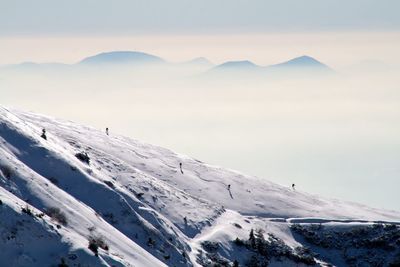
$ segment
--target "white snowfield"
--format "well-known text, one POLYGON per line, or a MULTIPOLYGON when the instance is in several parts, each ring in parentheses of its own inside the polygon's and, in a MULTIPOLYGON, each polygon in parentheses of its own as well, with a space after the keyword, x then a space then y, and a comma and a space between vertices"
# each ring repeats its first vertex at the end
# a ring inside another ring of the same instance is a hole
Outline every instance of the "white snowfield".
MULTIPOLYGON (((242 261, 232 243, 236 238, 247 239, 251 229, 259 228, 280 238, 290 247, 294 248, 302 245, 291 233, 290 225, 294 223, 310 223, 348 225, 370 224, 374 222, 400 223, 400 212, 375 209, 359 204, 324 198, 272 183, 265 179, 245 175, 238 172, 207 164, 192 158, 129 138, 114 134, 106 135, 105 131, 41 115, 0 107, 0 266, 56 266, 63 263, 69 266, 152 266, 200 266, 214 263, 200 260, 208 257, 201 244, 205 241, 218 242, 221 248, 220 256, 232 263, 235 259, 242 261), (89 247, 89 240, 100 239, 107 243, 107 248, 98 247, 98 257, 89 247), (46 215, 51 208, 58 208, 67 222, 62 223, 53 216, 46 215), (77 153, 87 154, 90 162, 84 162, 76 157, 77 153), (46 130, 46 139, 41 137, 42 129, 46 130)), ((273 266, 292 266, 289 261, 270 261, 273 266)), ((317 260, 318 264, 323 265, 323 261, 317 260)))

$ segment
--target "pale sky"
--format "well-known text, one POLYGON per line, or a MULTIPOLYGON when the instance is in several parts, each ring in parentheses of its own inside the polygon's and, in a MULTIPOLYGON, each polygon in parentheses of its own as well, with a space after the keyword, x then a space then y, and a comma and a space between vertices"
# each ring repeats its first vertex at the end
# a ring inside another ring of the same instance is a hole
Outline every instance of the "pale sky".
POLYGON ((86 0, 37 0, 33 1, 19 0, 0 0, 0 35, 25 35, 104 34, 171 33, 232 33, 302 31, 376 30, 391 31, 400 29, 400 17, 398 13, 400 9, 400 2, 396 0, 260 0, 204 0, 200 1, 180 0, 86 0))
POLYGON ((133 50, 151 53, 162 57, 170 61, 183 61, 202 56, 206 57, 215 63, 221 63, 228 60, 251 60, 260 65, 274 64, 300 55, 310 55, 335 68, 355 64, 362 61, 375 60, 391 64, 400 62, 400 55, 397 51, 400 46, 400 1, 394 0, 282 0, 278 1, 262 0, 204 0, 200 1, 174 0, 167 1, 161 0, 38 0, 34 1, 14 0, 0 0, 0 65, 19 63, 29 61, 74 63, 87 56, 106 51, 121 50, 133 50))

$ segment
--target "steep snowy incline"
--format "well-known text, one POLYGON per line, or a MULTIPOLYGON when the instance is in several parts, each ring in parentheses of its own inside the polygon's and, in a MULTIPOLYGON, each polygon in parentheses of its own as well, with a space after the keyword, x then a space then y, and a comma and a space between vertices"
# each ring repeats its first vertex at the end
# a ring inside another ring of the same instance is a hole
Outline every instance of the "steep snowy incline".
MULTIPOLYGON (((257 259, 288 266, 297 263, 315 263, 323 267, 325 258, 319 258, 302 247, 305 242, 300 235, 309 234, 307 229, 292 225, 337 224, 351 232, 354 224, 361 225, 371 236, 383 238, 388 231, 399 232, 400 213, 395 211, 378 210, 358 204, 329 199, 289 189, 260 178, 245 175, 235 171, 213 166, 169 150, 118 135, 67 121, 27 112, 0 107, 0 266, 46 266, 64 263, 70 266, 211 266, 215 263, 232 265, 236 258, 243 266, 257 254, 257 259), (256 228, 259 237, 264 233, 268 238, 262 245, 274 255, 265 257, 258 253, 245 238, 256 228), (378 231, 370 226, 378 221, 388 225, 378 231), (42 129, 46 129, 45 138, 41 137, 42 129)), ((399 240, 388 239, 387 246, 399 243, 398 248, 386 254, 396 260, 394 253, 400 252, 400 233, 399 240)), ((318 234, 328 236, 331 232, 337 235, 335 227, 326 232, 319 229, 318 234)), ((366 245, 360 234, 360 245, 366 245)), ((346 241, 342 245, 347 248, 350 243, 346 241)), ((365 255, 369 255, 369 250, 362 250, 365 255)), ((328 257, 330 262, 341 262, 328 257)))
MULTIPOLYGON (((78 249, 83 250, 87 253, 91 253, 88 249, 89 240, 94 239, 99 240, 105 238, 108 250, 99 252, 100 258, 95 265, 114 265, 121 266, 144 265, 165 266, 162 262, 157 260, 135 243, 100 217, 92 208, 67 193, 29 167, 33 165, 50 164, 47 168, 57 170, 61 173, 65 171, 59 159, 41 144, 42 140, 38 140, 27 138, 30 129, 13 115, 9 113, 1 119, 0 132, 0 183, 1 187, 0 200, 12 196, 20 202, 26 203, 18 205, 25 207, 25 213, 31 214, 35 227, 40 228, 37 224, 45 222, 41 220, 44 212, 52 215, 57 222, 57 228, 62 228, 67 233, 73 235, 66 240, 80 240, 77 245, 78 249), (26 131, 20 133, 8 123, 10 119, 26 131), (39 212, 34 212, 35 208, 39 212)), ((19 234, 14 237, 22 249, 13 252, 18 252, 18 257, 31 259, 36 262, 48 262, 49 256, 42 258, 38 251, 31 252, 34 256, 29 255, 29 250, 35 247, 33 239, 30 246, 29 232, 32 228, 28 223, 26 231, 28 238, 19 234)), ((11 216, 16 217, 15 209, 9 209, 5 208, 6 212, 2 211, 2 215, 7 218, 11 216)), ((67 255, 64 255, 66 260, 72 263, 86 263, 82 258, 74 259, 67 259, 67 255)), ((91 188, 85 188, 85 183, 81 182, 76 187, 84 191, 91 188)), ((74 244, 69 241, 64 245, 66 252, 74 244)), ((3 224, 1 230, 6 234, 11 228, 3 224)), ((20 262, 12 266, 33 266, 20 262)), ((91 195, 86 192, 87 196, 96 199, 96 194, 91 195)), ((9 207, 10 202, 6 201, 2 206, 9 207)), ((72 173, 68 178, 75 180, 72 173)), ((46 248, 51 254, 52 248, 46 248)), ((101 205, 101 197, 97 199, 101 205)), ((98 186, 97 191, 103 189, 98 186)), ((90 262, 97 262, 93 258, 90 262)), ((41 241, 36 239, 36 244, 41 241)), ((11 229, 11 233, 17 230, 11 229)), ((0 220, 6 223, 7 220, 0 220)), ((3 241, 6 240, 3 234, 3 241)), ((74 173, 79 171, 74 169, 74 173)))
MULTIPOLYGON (((39 136, 39 126, 47 129, 50 136, 71 143, 75 144, 76 151, 80 150, 86 150, 100 168, 104 169, 115 178, 126 177, 125 182, 130 181, 126 174, 133 170, 141 175, 154 178, 154 181, 162 181, 171 186, 198 198, 207 200, 246 215, 289 218, 294 217, 311 217, 345 219, 385 220, 400 220, 400 212, 375 209, 360 204, 345 202, 338 200, 328 199, 298 191, 272 183, 265 179, 245 175, 238 172, 210 165, 183 155, 176 154, 166 149, 147 144, 125 137, 112 134, 108 136, 102 131, 88 127, 84 127, 68 121, 55 120, 54 118, 18 111, 12 111, 20 118, 38 127, 37 134, 39 136), (181 162, 183 167, 183 175, 180 171, 179 165, 181 162), (231 185, 230 190, 227 185, 231 185)), ((171 212, 163 210, 164 214, 168 217, 173 215, 175 211, 171 212)))
MULTIPOLYGON (((74 156, 76 152, 81 151, 80 147, 72 146, 88 145, 78 139, 67 142, 48 132, 46 141, 35 133, 42 131, 35 124, 22 120, 18 116, 1 108, 1 123, 0 127, 1 145, 1 152, 0 165, 14 167, 12 178, 0 180, 3 186, 21 198, 29 200, 32 205, 41 209, 45 209, 56 203, 66 209, 70 209, 75 212, 69 215, 79 224, 85 221, 85 216, 78 218, 84 205, 92 209, 91 215, 103 219, 113 226, 116 230, 146 249, 159 259, 177 266, 186 266, 191 265, 183 255, 190 249, 186 242, 187 238, 195 235, 205 226, 209 225, 223 211, 222 207, 191 196, 186 193, 152 177, 144 174, 132 167, 126 166, 117 161, 113 160, 114 156, 98 152, 89 153, 92 157, 91 163, 83 163, 74 156), (61 194, 65 194, 65 198, 57 199, 61 194)), ((89 222, 85 229, 78 228, 73 229, 88 237, 91 233, 88 228, 94 228, 89 222)), ((113 232, 103 230, 109 234, 113 232)))
POLYGON ((0 266, 52 266, 63 262, 72 266, 165 266, 131 241, 91 214, 93 212, 71 205, 67 209, 61 201, 71 204, 62 194, 58 195, 59 201, 52 199, 51 207, 60 207, 68 216, 68 222, 61 226, 59 220, 46 214, 4 189, 0 186, 0 256, 0 266), (105 237, 110 248, 106 250, 98 249, 99 257, 94 257, 93 252, 88 249, 88 238, 85 234, 87 225, 93 228, 89 235, 94 238, 105 237))

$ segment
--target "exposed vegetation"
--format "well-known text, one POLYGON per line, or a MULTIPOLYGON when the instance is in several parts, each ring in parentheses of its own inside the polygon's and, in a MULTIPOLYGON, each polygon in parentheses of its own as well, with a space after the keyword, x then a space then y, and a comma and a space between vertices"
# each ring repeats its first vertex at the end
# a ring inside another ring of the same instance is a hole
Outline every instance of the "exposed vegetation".
POLYGON ((305 248, 298 248, 294 250, 288 246, 280 239, 272 234, 269 233, 267 239, 264 236, 264 232, 262 229, 258 229, 255 231, 251 229, 248 240, 240 240, 238 237, 234 242, 236 245, 241 246, 252 252, 250 257, 245 264, 250 267, 268 266, 268 265, 272 259, 279 260, 287 259, 296 263, 301 263, 307 265, 312 265, 316 264, 313 253, 309 250, 305 248))
POLYGON ((200 257, 201 263, 205 266, 233 266, 237 267, 243 265, 249 267, 261 267, 268 266, 272 260, 279 261, 287 260, 294 264, 315 265, 316 263, 313 252, 307 248, 301 247, 294 249, 285 244, 284 241, 270 233, 269 232, 266 239, 264 236, 264 231, 260 229, 255 230, 251 229, 248 240, 237 238, 232 241, 233 245, 242 254, 240 262, 236 259, 232 259, 232 262, 222 256, 223 249, 219 243, 207 241, 202 242, 202 247, 206 252, 206 257, 200 257))
POLYGON ((400 227, 392 224, 376 224, 368 226, 358 226, 343 230, 339 228, 334 229, 317 224, 307 225, 294 224, 291 228, 293 232, 305 240, 309 244, 323 249, 329 251, 337 251, 338 253, 326 253, 329 254, 339 254, 348 266, 360 266, 367 263, 371 266, 400 266, 395 262, 400 262, 400 227))
POLYGON ((8 179, 10 179, 12 177, 13 173, 12 169, 9 166, 5 165, 0 165, 0 170, 4 177, 8 179))
POLYGON ((27 205, 21 209, 23 213, 24 213, 30 216, 34 216, 33 212, 32 211, 28 205, 27 205))
POLYGON ((55 207, 51 207, 47 209, 46 210, 46 214, 53 219, 59 223, 65 226, 66 224, 67 226, 67 219, 65 214, 59 208, 55 207))
POLYGON ((74 155, 81 161, 89 165, 90 163, 90 159, 87 153, 85 152, 79 152, 74 155))
POLYGON ((98 249, 100 248, 107 251, 109 250, 109 248, 107 244, 103 238, 104 237, 98 236, 93 236, 89 237, 89 243, 88 248, 96 255, 94 256, 98 256, 98 249))
POLYGON ((110 181, 104 181, 105 184, 111 188, 114 188, 115 187, 113 183, 110 181))

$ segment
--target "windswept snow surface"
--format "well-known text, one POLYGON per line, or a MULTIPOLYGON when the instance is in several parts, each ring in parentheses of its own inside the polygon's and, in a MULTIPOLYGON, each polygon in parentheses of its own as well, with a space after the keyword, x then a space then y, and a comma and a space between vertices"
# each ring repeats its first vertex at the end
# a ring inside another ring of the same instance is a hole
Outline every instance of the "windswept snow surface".
MULTIPOLYGON (((369 225, 374 222, 395 223, 400 221, 400 212, 374 209, 363 205, 324 198, 272 183, 265 179, 245 175, 238 172, 210 165, 172 151, 115 134, 106 135, 105 131, 41 115, 0 107, 0 266, 47 266, 59 264, 63 261, 70 266, 188 266, 196 266, 214 264, 202 245, 206 241, 215 242, 224 249, 215 253, 231 265, 235 259, 244 264, 247 253, 239 253, 233 242, 234 238, 247 239, 250 229, 262 229, 281 239, 289 247, 294 248, 303 245, 294 237, 290 228, 291 224, 336 223, 351 226, 355 223, 369 225), (101 239, 107 244, 107 248, 98 248, 98 257, 88 248, 90 239, 101 239), (66 223, 62 223, 48 212, 52 208, 58 208, 66 219, 66 223), (88 153, 89 163, 81 161, 76 157, 76 153, 88 153), (42 129, 46 129, 47 140, 41 137, 42 129), (27 208, 32 214, 26 213, 27 208)), ((294 263, 287 259, 271 259, 270 264, 289 266, 294 263)), ((316 258, 317 262, 322 265, 324 261, 316 258)))

